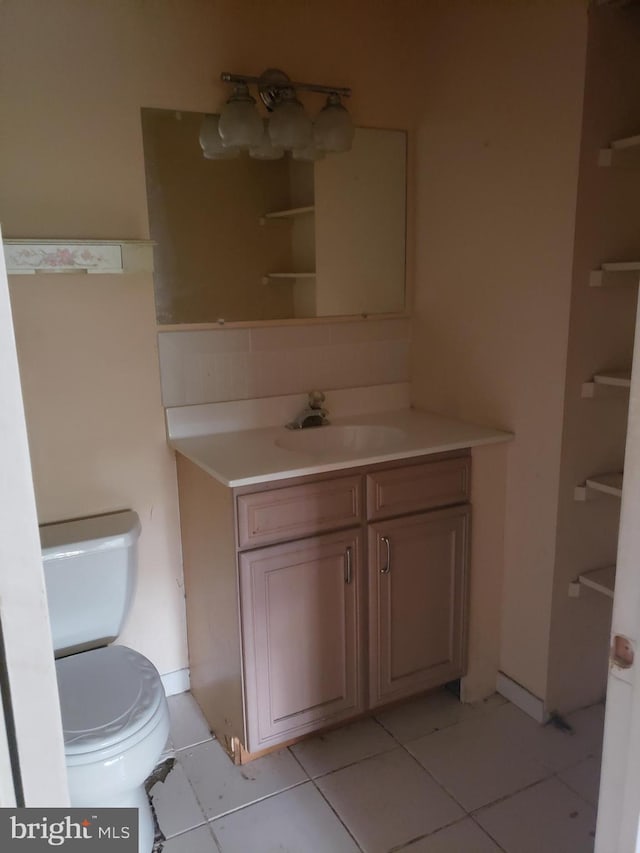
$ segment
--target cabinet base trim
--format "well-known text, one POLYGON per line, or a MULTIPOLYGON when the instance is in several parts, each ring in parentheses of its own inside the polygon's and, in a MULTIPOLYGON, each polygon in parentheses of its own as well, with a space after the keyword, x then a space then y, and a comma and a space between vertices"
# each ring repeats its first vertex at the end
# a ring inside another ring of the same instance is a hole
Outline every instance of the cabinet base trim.
POLYGON ((376 715, 391 708, 397 707, 414 699, 435 693, 446 688, 444 684, 440 683, 436 686, 395 700, 387 700, 378 706, 356 713, 346 718, 328 723, 326 725, 252 752, 246 749, 239 738, 235 737, 229 738, 219 737, 213 732, 233 762, 238 765, 243 765, 252 761, 296 744, 343 728, 354 723, 368 719, 375 719, 376 715))
POLYGON ((496 688, 497 692, 539 723, 544 724, 549 720, 549 714, 545 709, 543 700, 537 697, 521 685, 501 672, 499 672, 496 681, 496 688))
POLYGON ((248 751, 238 738, 232 738, 230 746, 222 744, 232 760, 236 764, 242 765, 314 737, 336 730, 353 723, 373 716, 373 711, 367 711, 358 713, 320 728, 296 736, 284 741, 273 744, 252 752, 248 751))

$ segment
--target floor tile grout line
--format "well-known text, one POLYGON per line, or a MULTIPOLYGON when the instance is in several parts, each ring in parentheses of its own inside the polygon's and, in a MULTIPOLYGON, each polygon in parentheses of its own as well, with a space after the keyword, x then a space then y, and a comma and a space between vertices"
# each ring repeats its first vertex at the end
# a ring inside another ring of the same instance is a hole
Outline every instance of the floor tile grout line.
POLYGON ((416 837, 400 845, 391 848, 386 853, 401 853, 417 842, 431 837, 442 831, 446 830, 466 820, 470 816, 465 813, 464 815, 432 831, 416 837))
POLYGON ((569 763, 561 767, 555 767, 538 759, 540 764, 549 769, 551 773, 556 774, 568 771, 575 768, 579 765, 590 759, 601 759, 602 751, 602 746, 599 750, 590 748, 577 759, 572 759, 569 763))
MULTIPOLYGON (((197 803, 204 817, 205 823, 210 825, 213 821, 246 808, 254 804, 270 798, 286 791, 307 783, 308 781, 312 781, 304 767, 300 763, 291 752, 294 759, 301 769, 307 778, 266 795, 257 798, 213 817, 208 817, 205 809, 190 778, 186 767, 179 762, 186 778, 195 797, 197 803)), ((235 765, 227 755, 233 767, 238 768, 244 765, 235 765)), ((211 741, 206 741, 195 746, 201 746, 211 741)), ((287 746, 286 750, 291 751, 287 746)), ((213 742, 217 741, 214 737, 213 742)), ((177 763, 179 758, 176 758, 177 763)))
MULTIPOLYGON (((493 708, 481 710, 482 703, 486 702, 492 697, 488 697, 475 703, 463 703, 459 700, 459 704, 463 707, 477 708, 477 710, 470 712, 471 716, 456 720, 450 723, 446 723, 409 739, 405 741, 401 741, 378 717, 374 715, 373 719, 405 749, 407 744, 419 739, 429 737, 443 731, 459 726, 474 722, 494 714, 506 705, 511 703, 506 699, 498 704, 493 708)), ((491 695, 501 695, 496 693, 491 695)))
POLYGON ((202 823, 189 827, 169 836, 165 834, 165 843, 173 840, 184 836, 190 832, 194 831, 208 825, 208 822, 205 817, 202 823))
POLYGON ((315 780, 310 777, 286 788, 265 796, 224 813, 213 818, 207 818, 205 825, 207 825, 213 835, 217 845, 221 849, 218 843, 213 824, 218 820, 241 811, 277 796, 307 784, 312 784, 315 789, 319 794, 343 827, 356 846, 359 851, 364 852, 351 832, 339 815, 315 783, 315 780))
MULTIPOLYGON (((415 737, 410 738, 406 743, 433 735, 441 731, 447 730, 461 724, 464 721, 458 720, 458 721, 440 726, 415 737)), ((399 738, 378 719, 374 718, 379 725, 401 746, 405 746, 405 742, 399 740, 399 738)))
POLYGON ((298 757, 293 750, 291 745, 285 748, 287 751, 305 774, 309 781, 313 781, 311 775, 304 766, 298 757))
POLYGON ((217 839, 214 834, 209 822, 205 820, 203 823, 166 838, 163 844, 167 845, 184 838, 186 836, 201 829, 206 828, 214 843, 218 852, 219 853, 223 853, 217 839))
MULTIPOLYGON (((551 778, 555 775, 551 770, 541 778, 520 788, 515 789, 510 793, 475 808, 469 809, 461 803, 455 795, 430 771, 405 747, 406 751, 411 757, 433 780, 436 784, 462 808, 467 815, 471 816, 482 809, 492 806, 526 790, 551 778)), ((545 770, 549 769, 545 765, 539 764, 545 770)))
POLYGON ((430 771, 419 762, 415 755, 414 756, 404 744, 399 744, 405 752, 413 761, 416 764, 424 771, 435 784, 442 790, 467 814, 469 813, 466 808, 459 801, 430 771))
POLYGON ((187 782, 197 804, 205 824, 208 822, 208 819, 204 808, 193 785, 185 767, 183 765, 176 756, 176 761, 175 763, 179 765, 187 782))
MULTIPOLYGON (((506 702, 494 708, 484 711, 478 711, 478 716, 470 716, 466 718, 456 720, 450 723, 445 723, 431 730, 410 738, 406 741, 402 741, 377 717, 373 716, 377 723, 401 745, 406 748, 406 744, 419 739, 428 737, 442 731, 448 730, 456 726, 464 725, 465 723, 472 722, 484 716, 488 716, 496 711, 503 706, 506 702)), ((464 706, 465 703, 459 703, 464 706)), ((470 703, 472 706, 474 703, 470 703)))
POLYGON ((360 845, 348 826, 328 799, 323 792, 318 786, 315 779, 310 779, 311 782, 336 818, 344 828, 348 835, 353 841, 358 851, 366 853, 360 845))
POLYGON ((211 822, 207 822, 206 826, 212 838, 217 849, 218 853, 222 853, 222 847, 220 842, 219 842, 214 830, 211 822))
POLYGON ((490 802, 477 807, 467 812, 471 818, 473 817, 483 810, 497 805, 511 798, 531 789, 548 781, 555 777, 551 774, 515 790, 508 794, 500 797, 490 802))
MULTIPOLYGON (((181 769, 189 789, 193 796, 202 818, 202 822, 179 831, 169 836, 165 836, 165 842, 184 835, 189 832, 200 828, 208 823, 206 815, 194 789, 187 775, 184 767, 180 764, 181 769)), ((166 783, 166 780, 156 782, 149 792, 149 796, 153 801, 153 793, 157 786, 166 783)), ((178 763, 177 757, 174 765, 166 778, 169 778, 170 774, 178 763)), ((161 816, 157 815, 161 830, 165 834, 161 824, 161 816)))
POLYGON ((559 771, 552 776, 561 784, 588 806, 593 809, 597 812, 598 803, 592 803, 584 797, 581 793, 577 791, 563 779, 558 774, 565 771, 559 771))
POLYGON ((327 771, 318 774, 314 776, 308 774, 311 781, 327 778, 327 777, 339 772, 355 766, 363 762, 380 756, 397 749, 400 745, 398 744, 388 749, 366 755, 348 763, 327 771))
POLYGON ((205 739, 189 745, 180 747, 173 747, 175 753, 181 753, 191 749, 194 749, 204 744, 217 741, 215 737, 210 737, 205 739))
POLYGON ((501 853, 508 853, 508 852, 487 829, 480 824, 475 818, 473 814, 469 814, 468 817, 474 824, 482 832, 493 842, 501 853))
POLYGON ((590 759, 601 759, 602 751, 602 747, 598 750, 591 750, 575 761, 573 761, 569 764, 558 769, 552 768, 554 773, 559 773, 574 769, 579 765, 590 759))
POLYGON ((234 808, 231 808, 224 812, 213 817, 206 817, 207 824, 210 824, 219 819, 241 811, 252 806, 265 801, 281 794, 313 781, 309 779, 305 779, 287 786, 274 792, 269 793, 234 808))

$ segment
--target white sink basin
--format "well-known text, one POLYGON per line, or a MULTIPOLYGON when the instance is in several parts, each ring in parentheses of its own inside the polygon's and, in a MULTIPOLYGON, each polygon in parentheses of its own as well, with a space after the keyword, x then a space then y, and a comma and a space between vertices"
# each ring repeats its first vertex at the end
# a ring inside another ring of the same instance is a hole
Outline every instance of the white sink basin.
POLYGON ((276 446, 288 450, 317 455, 327 454, 336 452, 360 455, 373 452, 380 453, 394 450, 405 437, 405 432, 399 428, 376 425, 357 425, 333 426, 329 425, 298 430, 287 430, 275 440, 276 446))

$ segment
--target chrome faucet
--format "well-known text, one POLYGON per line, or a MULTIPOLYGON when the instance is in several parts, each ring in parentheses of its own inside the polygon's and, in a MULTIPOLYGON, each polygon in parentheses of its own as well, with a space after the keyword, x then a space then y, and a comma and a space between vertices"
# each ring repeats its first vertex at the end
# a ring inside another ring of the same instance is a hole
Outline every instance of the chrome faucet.
POLYGON ((308 403, 305 409, 301 412, 290 422, 285 425, 289 429, 303 429, 311 427, 326 425, 330 423, 327 417, 328 411, 321 406, 325 400, 325 394, 319 391, 310 391, 308 397, 308 403))

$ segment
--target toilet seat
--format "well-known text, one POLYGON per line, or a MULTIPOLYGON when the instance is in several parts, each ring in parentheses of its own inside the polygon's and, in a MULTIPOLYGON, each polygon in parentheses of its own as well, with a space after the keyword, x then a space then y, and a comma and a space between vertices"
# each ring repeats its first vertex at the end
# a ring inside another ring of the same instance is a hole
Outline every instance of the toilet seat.
POLYGON ((117 645, 92 650, 57 660, 56 665, 67 766, 105 760, 130 748, 146 738, 164 718, 166 711, 163 686, 159 674, 151 662, 141 654, 124 646, 117 645))

